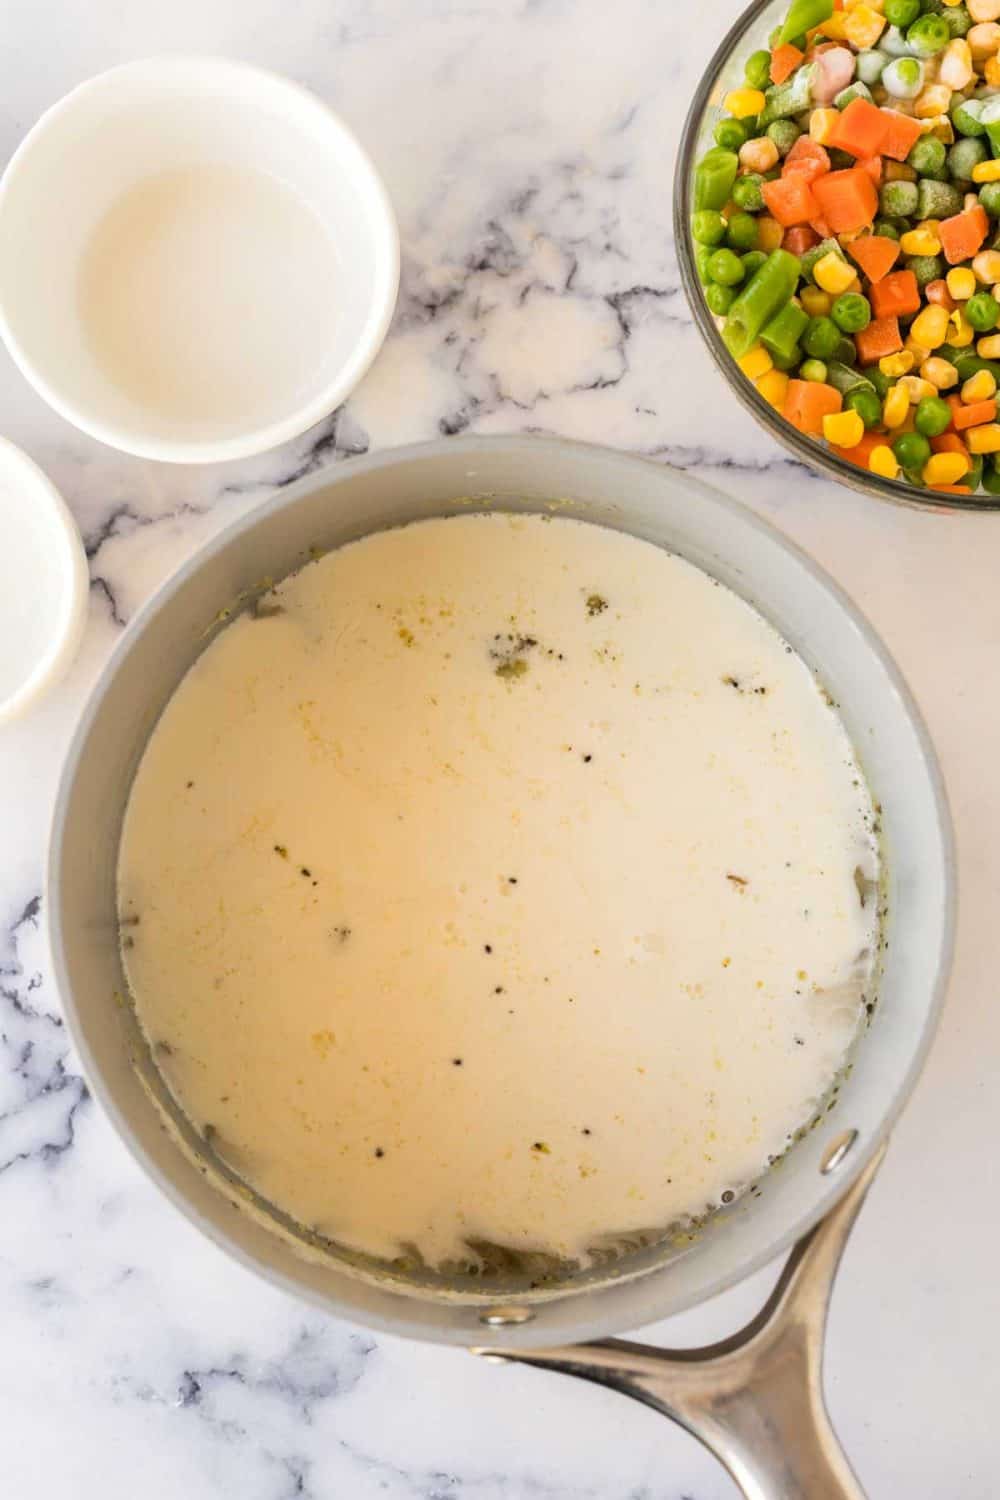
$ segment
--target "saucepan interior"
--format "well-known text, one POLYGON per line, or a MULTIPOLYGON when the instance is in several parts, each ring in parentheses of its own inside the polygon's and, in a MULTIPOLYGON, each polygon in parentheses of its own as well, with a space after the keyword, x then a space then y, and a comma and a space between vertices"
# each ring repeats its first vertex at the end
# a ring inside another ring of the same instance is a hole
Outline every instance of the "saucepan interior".
POLYGON ((274 1281, 336 1313, 395 1333, 454 1343, 553 1344, 635 1327, 695 1304, 762 1264, 818 1220, 870 1158, 915 1081, 932 1035, 951 954, 953 865, 950 830, 935 761, 915 706, 888 655, 848 599, 805 557, 744 508, 677 471, 604 450, 548 440, 511 438, 444 441, 368 458, 302 479, 219 537, 165 586, 128 631, 95 690, 68 757, 55 814, 48 880, 48 905, 54 961, 67 1016, 92 1087, 140 1163, 179 1208, 224 1249, 274 1281), (487 508, 567 514, 632 533, 677 552, 736 591, 762 612, 816 671, 840 708, 880 810, 885 865, 883 953, 872 1014, 828 1111, 763 1180, 760 1191, 720 1211, 692 1238, 668 1241, 562 1279, 499 1265, 482 1277, 450 1280, 366 1263, 310 1237, 251 1195, 188 1127, 166 1093, 137 1026, 119 961, 115 892, 116 857, 125 804, 136 766, 157 718, 185 671, 240 604, 314 556, 372 531, 420 518, 487 508))

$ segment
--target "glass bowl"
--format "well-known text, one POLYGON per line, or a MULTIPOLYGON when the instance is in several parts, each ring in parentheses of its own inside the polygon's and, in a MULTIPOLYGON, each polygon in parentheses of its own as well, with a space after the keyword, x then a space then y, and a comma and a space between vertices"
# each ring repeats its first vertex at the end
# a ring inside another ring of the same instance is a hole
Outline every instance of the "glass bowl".
POLYGON ((735 395, 760 423, 785 449, 815 470, 878 499, 938 512, 957 510, 1000 510, 1000 495, 952 495, 932 492, 899 480, 888 480, 851 464, 796 429, 762 398, 752 383, 743 374, 723 342, 718 324, 707 306, 696 270, 690 227, 693 177, 697 162, 713 143, 713 129, 724 113, 721 105, 728 91, 741 85, 745 60, 753 50, 767 47, 767 38, 787 13, 789 0, 755 0, 736 21, 710 59, 691 104, 681 137, 674 182, 674 220, 675 240, 682 281, 696 323, 715 362, 735 395))

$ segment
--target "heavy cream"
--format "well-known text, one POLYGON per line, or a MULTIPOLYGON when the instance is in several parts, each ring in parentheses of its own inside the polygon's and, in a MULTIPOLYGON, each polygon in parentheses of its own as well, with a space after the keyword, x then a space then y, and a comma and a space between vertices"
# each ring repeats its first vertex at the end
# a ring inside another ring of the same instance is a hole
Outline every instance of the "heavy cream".
POLYGON ((741 1192, 814 1114, 853 1040, 873 965, 875 902, 863 898, 877 872, 870 797, 840 719, 802 661, 752 608, 688 563, 633 537, 567 519, 491 514, 427 521, 366 538, 303 568, 218 635, 180 684, 149 741, 129 801, 118 867, 124 955, 140 1019, 178 1103, 240 1176, 290 1216, 339 1243, 383 1257, 417 1253, 431 1266, 471 1260, 484 1242, 586 1262, 591 1249, 656 1234, 741 1192))

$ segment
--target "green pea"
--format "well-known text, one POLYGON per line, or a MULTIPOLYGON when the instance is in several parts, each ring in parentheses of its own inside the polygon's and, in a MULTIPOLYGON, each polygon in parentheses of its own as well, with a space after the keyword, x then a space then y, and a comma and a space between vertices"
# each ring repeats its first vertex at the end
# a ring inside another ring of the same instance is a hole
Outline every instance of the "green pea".
POLYGON ((990 292, 981 291, 974 294, 965 304, 965 314, 969 322, 977 332, 987 332, 995 328, 1000 317, 1000 305, 990 292))
POLYGON ((918 192, 916 183, 903 180, 896 180, 882 184, 879 195, 880 210, 882 215, 891 219, 902 217, 909 217, 917 211, 918 192))
POLYGON ((741 211, 732 215, 728 222, 727 241, 730 246, 737 250, 750 250, 754 248, 758 240, 759 227, 756 219, 748 213, 741 211))
POLYGON ((939 14, 927 13, 915 20, 906 32, 906 41, 911 51, 919 58, 927 58, 935 55, 944 49, 951 40, 951 29, 939 14))
POLYGON ((694 239, 702 244, 712 246, 720 244, 725 237, 726 231, 726 223, 719 211, 704 209, 696 212, 692 215, 691 228, 694 239))
POLYGON ((711 280, 725 287, 732 287, 744 280, 745 269, 738 255, 728 248, 723 248, 715 251, 711 257, 708 268, 711 280))
POLYGON ((903 30, 909 27, 919 17, 921 8, 919 0, 885 0, 883 13, 888 24, 896 26, 903 30))
POLYGON ((914 431, 901 434, 896 438, 892 445, 893 452, 902 468, 920 473, 932 452, 928 438, 921 433, 914 431))
POLYGON ((916 432, 928 438, 938 436, 947 430, 951 422, 952 412, 946 401, 939 397, 924 397, 918 404, 914 416, 916 432))
POLYGON ((749 173, 738 177, 732 188, 732 200, 739 209, 752 212, 758 212, 765 206, 762 191, 763 176, 756 173, 749 173))
POLYGON ((893 383, 893 379, 885 374, 876 366, 868 370, 867 377, 873 386, 880 400, 884 400, 886 394, 893 383))
POLYGON ((727 314, 736 294, 733 288, 719 283, 714 282, 707 286, 705 293, 705 299, 710 311, 716 316, 723 317, 727 314))
POLYGON ((798 372, 801 379, 812 382, 826 382, 828 373, 827 365, 821 359, 809 358, 803 362, 798 372))
POLYGON ((744 68, 744 77, 747 86, 754 89, 763 90, 770 86, 770 53, 763 48, 754 52, 747 58, 744 68))
POLYGON ((845 335, 841 335, 833 357, 840 363, 853 367, 857 362, 857 350, 853 339, 845 335))
POLYGON ((845 399, 845 404, 848 409, 853 410, 862 418, 866 429, 872 429, 881 422, 882 414, 881 403, 874 389, 864 386, 859 386, 849 392, 845 399))
POLYGON ((758 250, 752 250, 740 256, 744 269, 746 279, 750 279, 763 264, 767 261, 768 257, 766 253, 758 250))
POLYGON ((860 293, 849 292, 838 295, 831 308, 831 316, 833 320, 842 331, 849 334, 857 333, 867 327, 871 319, 871 307, 867 298, 860 293))
POLYGON ((997 455, 991 455, 983 470, 981 482, 984 490, 991 495, 1000 495, 1000 467, 997 463, 997 455))
POLYGON ((785 157, 802 133, 800 129, 792 120, 783 118, 774 121, 767 127, 766 134, 778 149, 780 156, 785 157))
POLYGON ((857 165, 857 159, 851 154, 837 147, 827 146, 827 151, 830 161, 832 170, 849 170, 857 165))
POLYGON ((876 220, 874 227, 874 233, 879 236, 889 238, 893 240, 898 241, 900 237, 900 232, 892 221, 888 219, 881 218, 876 220))
POLYGON ((807 354, 814 358, 828 360, 838 348, 841 338, 840 330, 830 317, 820 315, 810 319, 802 338, 802 344, 807 354))
POLYGON ((979 202, 990 217, 995 219, 1000 218, 1000 182, 984 183, 979 189, 979 202))
POLYGON ((960 190, 952 183, 940 180, 934 180, 926 176, 921 178, 917 185, 918 196, 916 213, 919 219, 935 218, 939 219, 949 217, 961 211, 963 207, 963 196, 960 190))
POLYGON ((695 261, 698 278, 703 286, 707 286, 710 281, 708 263, 713 252, 710 246, 695 244, 695 261))
POLYGON ((929 256, 911 256, 906 259, 905 266, 913 272, 920 288, 924 288, 932 281, 941 279, 945 273, 945 263, 939 254, 929 256))
POLYGON ((953 144, 947 154, 947 167, 952 180, 967 183, 971 181, 974 167, 987 157, 987 149, 982 140, 977 138, 963 137, 953 144))
POLYGON ((948 7, 941 12, 942 18, 948 26, 951 38, 964 38, 973 25, 972 18, 964 4, 948 7))
POLYGON ((724 149, 737 152, 748 138, 747 130, 741 121, 732 117, 727 117, 720 120, 717 124, 714 131, 714 138, 717 145, 724 149))
POLYGON ((907 162, 919 175, 937 180, 943 180, 946 174, 947 151, 943 142, 931 135, 924 135, 914 143, 907 157, 907 162))

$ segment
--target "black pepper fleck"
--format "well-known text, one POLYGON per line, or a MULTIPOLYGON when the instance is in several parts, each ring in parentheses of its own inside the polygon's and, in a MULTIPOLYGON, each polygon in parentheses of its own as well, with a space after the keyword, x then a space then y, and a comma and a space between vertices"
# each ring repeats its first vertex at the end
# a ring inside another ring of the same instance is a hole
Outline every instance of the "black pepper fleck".
POLYGON ((374 1156, 378 1159, 384 1158, 385 1153, 382 1147, 376 1147, 374 1152, 374 1156))

